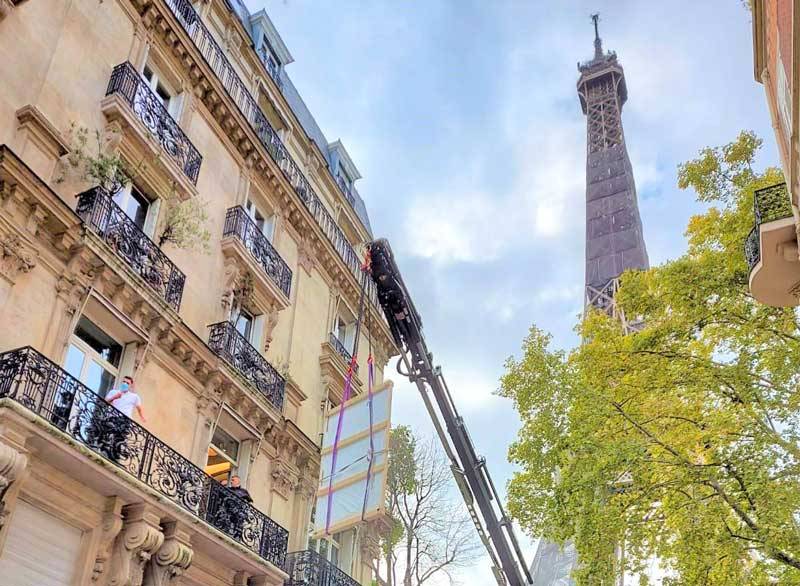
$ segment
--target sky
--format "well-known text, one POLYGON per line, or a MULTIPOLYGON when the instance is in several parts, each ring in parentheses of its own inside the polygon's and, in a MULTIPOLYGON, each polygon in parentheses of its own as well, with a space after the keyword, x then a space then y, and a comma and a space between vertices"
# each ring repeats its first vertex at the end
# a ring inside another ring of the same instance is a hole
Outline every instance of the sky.
MULTIPOLYGON (((265 8, 296 61, 285 68, 329 140, 341 139, 363 177, 356 184, 369 210, 374 235, 389 238, 401 271, 424 322, 427 343, 442 369, 479 454, 485 455, 496 485, 503 490, 513 472, 506 453, 520 425, 510 402, 495 395, 505 358, 518 353, 531 324, 551 332, 556 346, 568 348, 578 343, 573 329, 583 304, 585 192, 585 123, 576 94, 577 63, 593 56, 593 32, 589 14, 600 11, 604 48, 616 51, 625 71, 629 98, 623 110, 624 132, 636 179, 645 238, 652 265, 677 257, 685 250, 684 230, 690 216, 701 211, 692 194, 676 186, 676 165, 695 156, 700 148, 732 141, 741 129, 750 129, 766 140, 759 162, 766 166, 779 163, 762 85, 754 82, 750 15, 738 0, 677 0, 669 2, 614 0, 449 0, 246 0, 250 9, 265 8)), ((393 371, 393 361, 386 372, 397 382, 393 410, 394 424, 408 424, 423 435, 433 432, 416 389, 393 371)), ((494 583, 485 560, 479 560, 461 583, 478 585, 494 583)), ((529 565, 533 556, 533 539, 525 537, 529 565)))

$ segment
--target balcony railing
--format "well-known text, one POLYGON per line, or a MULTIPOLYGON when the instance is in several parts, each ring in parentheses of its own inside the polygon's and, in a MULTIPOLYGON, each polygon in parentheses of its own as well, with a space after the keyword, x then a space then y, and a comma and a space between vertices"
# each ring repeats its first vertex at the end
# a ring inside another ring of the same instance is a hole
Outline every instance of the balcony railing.
MULTIPOLYGON (((361 262, 351 245, 302 172, 300 167, 293 159, 242 80, 238 75, 219 45, 195 11, 189 0, 165 0, 167 5, 191 39, 208 65, 212 69, 239 110, 305 206, 314 218, 342 260, 358 281, 362 278, 361 262)), ((368 280, 366 294, 376 308, 380 308, 374 284, 368 280)))
POLYGON ((130 106, 139 119, 157 139, 163 148, 182 170, 192 183, 196 185, 202 160, 201 155, 166 109, 161 99, 148 85, 146 81, 128 61, 114 67, 107 90, 106 95, 121 95, 130 106))
POLYGON ((77 213, 85 223, 117 253, 151 287, 171 306, 177 311, 180 307, 185 280, 185 276, 161 250, 112 199, 104 189, 97 187, 78 195, 77 213))
POLYGON ((223 237, 236 236, 244 245, 267 274, 286 296, 290 296, 292 277, 292 271, 255 223, 240 205, 227 210, 224 227, 223 237))
POLYGON ((254 387, 278 410, 282 410, 285 390, 285 380, 267 360, 239 333, 231 322, 226 321, 210 325, 209 341, 208 345, 211 350, 225 361, 250 384, 254 387))
POLYGON ((751 271, 760 260, 760 226, 765 223, 787 218, 792 216, 791 202, 784 182, 769 187, 756 190, 754 196, 754 215, 755 225, 746 238, 744 248, 745 256, 751 271))
POLYGON ((0 354, 0 399, 10 399, 20 404, 181 507, 276 566, 283 567, 288 543, 288 531, 229 490, 134 421, 128 418, 83 384, 31 347, 25 347, 0 354))
POLYGON ((283 586, 359 586, 358 582, 333 564, 325 559, 312 549, 303 551, 291 552, 286 555, 286 563, 284 569, 288 575, 283 586))

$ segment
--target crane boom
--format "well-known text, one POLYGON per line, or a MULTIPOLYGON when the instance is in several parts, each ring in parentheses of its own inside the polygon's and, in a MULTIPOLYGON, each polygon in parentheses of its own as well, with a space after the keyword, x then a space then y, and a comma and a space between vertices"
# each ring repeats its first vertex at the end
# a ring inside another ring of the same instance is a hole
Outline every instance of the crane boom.
POLYGON ((371 271, 377 290, 377 295, 389 325, 393 338, 401 352, 398 371, 417 385, 451 465, 452 472, 480 538, 487 550, 493 566, 492 570, 499 586, 525 586, 533 583, 510 520, 506 515, 483 458, 477 455, 463 419, 458 413, 440 368, 433 365, 433 355, 428 351, 422 332, 422 321, 413 303, 395 262, 388 241, 380 239, 370 243, 371 271))

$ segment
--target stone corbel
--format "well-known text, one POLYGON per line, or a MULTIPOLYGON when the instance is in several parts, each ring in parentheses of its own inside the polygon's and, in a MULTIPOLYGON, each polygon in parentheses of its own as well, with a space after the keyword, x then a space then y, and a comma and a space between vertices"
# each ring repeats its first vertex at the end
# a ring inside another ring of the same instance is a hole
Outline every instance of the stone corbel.
POLYGON ((279 319, 279 308, 273 304, 268 310, 264 312, 264 321, 263 325, 264 341, 264 352, 267 352, 273 339, 273 333, 279 319))
POLYGON ((116 496, 106 498, 104 513, 101 528, 102 531, 91 579, 93 582, 97 582, 105 570, 107 562, 111 557, 113 544, 123 525, 122 509, 123 504, 120 498, 116 496))
POLYGON ((298 250, 298 266, 302 268, 309 276, 317 263, 313 243, 307 239, 304 239, 301 244, 298 250))
POLYGON ((22 478, 27 466, 28 461, 27 456, 21 453, 12 447, 4 443, 0 443, 0 529, 2 529, 5 520, 9 512, 6 508, 5 498, 14 483, 22 478))
POLYGON ((164 542, 152 557, 146 567, 144 579, 144 586, 167 586, 179 584, 180 577, 191 564, 193 557, 193 550, 190 544, 190 534, 176 522, 171 522, 164 525, 164 542))
POLYGON ((5 235, 0 237, 0 277, 4 278, 12 285, 15 283, 19 275, 29 273, 37 264, 38 256, 35 250, 28 245, 18 235, 5 235))
POLYGON ((109 573, 108 586, 142 586, 145 566, 155 551, 159 549, 164 541, 164 536, 161 531, 159 515, 142 502, 124 507, 125 518, 122 531, 115 540, 109 573))

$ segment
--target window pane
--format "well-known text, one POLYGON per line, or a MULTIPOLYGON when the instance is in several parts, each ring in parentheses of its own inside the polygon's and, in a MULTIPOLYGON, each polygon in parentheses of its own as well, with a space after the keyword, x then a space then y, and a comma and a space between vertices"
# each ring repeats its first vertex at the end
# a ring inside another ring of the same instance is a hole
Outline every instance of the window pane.
POLYGON ((331 544, 331 552, 330 561, 335 565, 338 567, 339 557, 339 548, 333 544, 331 544))
POLYGON ((70 344, 64 366, 66 371, 75 378, 80 379, 82 369, 84 362, 86 356, 84 352, 74 345, 70 344))
POLYGON ((217 425, 212 438, 212 444, 230 458, 235 461, 238 461, 239 441, 237 440, 217 425))
POLYGON ((85 380, 82 381, 85 385, 94 391, 99 395, 104 397, 105 395, 113 386, 115 378, 113 374, 104 369, 100 364, 93 360, 88 365, 85 380))
POLYGON ((327 559, 328 557, 328 548, 329 542, 325 539, 321 539, 319 542, 319 553, 323 558, 327 559))
POLYGON ((94 324, 84 317, 81 317, 75 331, 75 335, 85 342, 105 360, 114 366, 118 366, 122 351, 122 346, 115 341, 94 324))
POLYGON ((250 314, 243 310, 242 310, 237 318, 235 325, 237 331, 245 337, 249 342, 253 318, 250 314))

